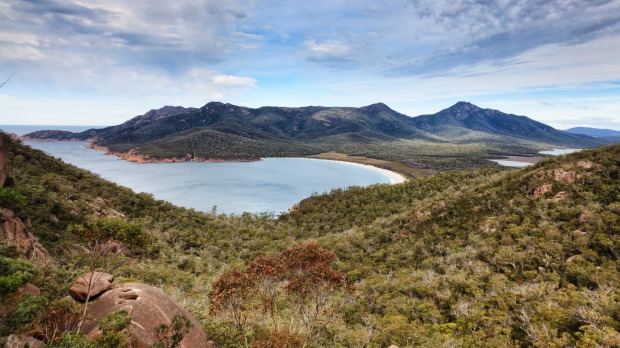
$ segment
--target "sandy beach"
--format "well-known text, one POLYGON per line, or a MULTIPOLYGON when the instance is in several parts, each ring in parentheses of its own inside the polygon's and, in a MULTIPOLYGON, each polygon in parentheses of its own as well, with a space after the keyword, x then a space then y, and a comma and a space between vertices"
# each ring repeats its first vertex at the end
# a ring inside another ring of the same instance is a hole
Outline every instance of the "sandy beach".
POLYGON ((390 181, 391 184, 397 184, 405 182, 407 179, 402 175, 392 171, 385 169, 369 165, 349 162, 346 162, 353 165, 365 167, 369 168, 378 172, 388 177, 390 181))
POLYGON ((382 174, 390 179, 390 184, 397 184, 405 182, 407 179, 402 175, 393 171, 385 169, 370 165, 352 162, 326 159, 313 158, 303 157, 299 158, 307 159, 325 161, 333 161, 366 168, 371 169, 382 174))

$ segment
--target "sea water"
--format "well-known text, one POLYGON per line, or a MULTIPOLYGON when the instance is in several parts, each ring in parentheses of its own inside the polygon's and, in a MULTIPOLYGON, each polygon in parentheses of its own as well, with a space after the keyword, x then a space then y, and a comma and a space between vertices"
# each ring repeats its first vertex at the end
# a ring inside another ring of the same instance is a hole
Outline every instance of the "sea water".
POLYGON ((66 162, 95 173, 105 179, 130 188, 136 192, 151 193, 155 198, 165 200, 177 205, 202 211, 210 211, 215 209, 217 213, 240 214, 244 212, 280 214, 301 200, 314 194, 324 193, 336 188, 345 188, 351 186, 366 186, 378 183, 390 183, 388 177, 372 169, 342 162, 295 158, 269 158, 252 162, 190 162, 168 163, 137 163, 120 160, 115 156, 105 155, 102 151, 86 148, 87 142, 24 142, 25 144, 43 151, 66 162))

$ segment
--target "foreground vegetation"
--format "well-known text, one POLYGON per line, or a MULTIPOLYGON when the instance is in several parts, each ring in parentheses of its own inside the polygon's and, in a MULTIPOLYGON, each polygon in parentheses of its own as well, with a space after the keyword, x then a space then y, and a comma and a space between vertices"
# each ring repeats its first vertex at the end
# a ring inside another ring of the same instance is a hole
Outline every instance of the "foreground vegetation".
POLYGON ((222 347, 254 346, 377 347, 397 346, 564 347, 619 346, 620 336, 620 144, 549 159, 520 171, 482 169, 416 178, 400 185, 383 185, 335 191, 303 200, 293 212, 277 217, 268 214, 228 216, 186 210, 101 180, 97 177, 10 140, 10 176, 1 205, 30 220, 37 234, 56 260, 43 263, 25 259, 11 246, 2 243, 0 257, 0 289, 3 303, 0 337, 16 331, 35 334, 53 344, 55 337, 45 335, 55 312, 72 312, 62 300, 72 282, 84 272, 97 268, 117 275, 116 283, 131 280, 158 286, 178 300, 202 322, 210 338, 222 347), (94 259, 83 252, 95 241, 121 241, 133 252, 129 255, 114 255, 94 259), (40 298, 22 297, 15 306, 15 289, 28 280, 44 292, 40 298), (289 260, 297 260, 307 260, 296 265, 289 260))

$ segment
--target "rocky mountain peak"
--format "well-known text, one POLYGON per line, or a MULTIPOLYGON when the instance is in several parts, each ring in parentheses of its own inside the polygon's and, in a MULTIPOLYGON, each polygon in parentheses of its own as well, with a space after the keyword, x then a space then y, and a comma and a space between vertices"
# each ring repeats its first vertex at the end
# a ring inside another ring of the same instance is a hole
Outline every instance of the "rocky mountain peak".
POLYGON ((365 111, 372 113, 372 114, 382 112, 393 112, 393 110, 385 104, 380 102, 378 103, 373 104, 360 108, 365 111))
POLYGON ((455 119, 460 120, 464 120, 469 118, 476 114, 478 114, 484 110, 473 104, 465 101, 460 101, 451 107, 446 109, 455 119))

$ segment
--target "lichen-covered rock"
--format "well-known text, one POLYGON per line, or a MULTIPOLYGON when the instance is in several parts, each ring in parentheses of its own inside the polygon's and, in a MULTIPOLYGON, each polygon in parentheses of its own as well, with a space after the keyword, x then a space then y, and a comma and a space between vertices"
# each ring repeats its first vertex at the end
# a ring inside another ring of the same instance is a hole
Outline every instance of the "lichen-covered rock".
POLYGON ((38 238, 34 235, 32 226, 28 220, 22 221, 18 216, 17 218, 12 210, 4 208, 0 208, 0 241, 6 241, 15 244, 17 247, 24 255, 30 259, 36 259, 43 262, 51 259, 49 252, 43 247, 38 238))
POLYGON ((4 344, 3 348, 21 348, 25 347, 34 348, 44 348, 44 343, 36 338, 23 335, 11 334, 7 339, 4 344))
POLYGON ((102 272, 89 272, 80 278, 70 287, 69 292, 72 297, 77 301, 83 302, 100 294, 109 289, 114 279, 114 276, 110 274, 102 272))
POLYGON ((115 286, 101 295, 89 305, 89 315, 91 319, 82 326, 82 331, 90 337, 94 338, 101 334, 99 327, 99 321, 110 313, 126 310, 132 320, 127 329, 130 334, 131 348, 148 348, 158 341, 154 330, 161 325, 170 325, 174 317, 178 315, 188 318, 192 326, 190 330, 183 338, 180 347, 190 348, 211 347, 201 325, 194 316, 178 304, 170 297, 158 289, 144 284, 136 283, 129 283, 115 286))
POLYGON ((536 188, 533 192, 531 196, 531 197, 535 199, 540 197, 547 193, 552 192, 553 192, 553 185, 551 184, 545 184, 536 188))

